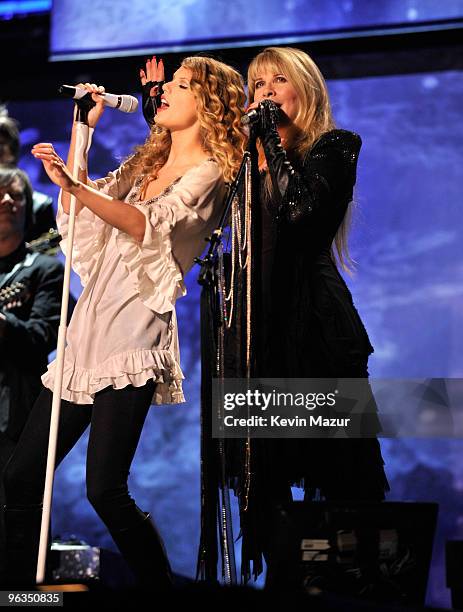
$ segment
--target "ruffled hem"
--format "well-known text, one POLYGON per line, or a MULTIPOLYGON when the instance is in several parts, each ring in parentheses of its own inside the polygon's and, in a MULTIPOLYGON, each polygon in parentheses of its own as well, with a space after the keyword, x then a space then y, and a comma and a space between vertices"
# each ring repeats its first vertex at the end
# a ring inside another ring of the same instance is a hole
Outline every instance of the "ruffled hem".
MULTIPOLYGON (((182 386, 182 380, 184 376, 177 362, 169 351, 153 351, 143 349, 132 352, 115 355, 104 362, 94 369, 75 367, 65 359, 61 399, 78 404, 92 404, 96 393, 109 386, 119 390, 130 384, 136 387, 143 386, 150 378, 156 382, 152 403, 157 405, 166 404, 177 404, 185 402, 182 386)), ((41 377, 43 385, 53 391, 56 359, 48 365, 48 370, 41 377)))
POLYGON ((170 225, 168 220, 159 218, 154 228, 150 216, 150 210, 148 206, 133 205, 144 214, 146 219, 146 226, 144 238, 141 243, 125 232, 118 231, 116 235, 116 244, 124 262, 128 269, 133 283, 143 303, 154 312, 163 314, 173 310, 177 298, 186 295, 186 288, 183 280, 183 276, 173 256, 170 235, 170 225))

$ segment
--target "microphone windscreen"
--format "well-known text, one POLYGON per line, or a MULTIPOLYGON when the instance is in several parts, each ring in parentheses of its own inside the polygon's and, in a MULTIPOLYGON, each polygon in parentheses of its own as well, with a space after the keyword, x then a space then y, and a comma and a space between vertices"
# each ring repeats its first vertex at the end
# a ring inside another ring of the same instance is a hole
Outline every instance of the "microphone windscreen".
POLYGON ((138 99, 132 96, 127 95, 123 95, 121 104, 119 108, 122 111, 128 113, 132 113, 136 111, 138 107, 138 99))

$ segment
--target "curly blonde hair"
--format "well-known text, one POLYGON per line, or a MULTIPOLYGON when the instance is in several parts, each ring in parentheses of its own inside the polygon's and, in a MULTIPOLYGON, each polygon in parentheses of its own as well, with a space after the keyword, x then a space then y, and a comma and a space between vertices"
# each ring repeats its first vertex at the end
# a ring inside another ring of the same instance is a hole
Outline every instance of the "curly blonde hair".
MULTIPOLYGON (((241 122, 246 98, 243 78, 235 69, 213 58, 201 56, 186 57, 180 65, 192 71, 190 86, 196 98, 202 148, 219 164, 225 181, 229 182, 233 180, 239 167, 247 138, 246 132, 241 122)), ((171 146, 171 135, 168 129, 155 125, 145 143, 137 148, 135 154, 129 161, 132 176, 145 174, 155 178, 160 169, 167 161, 171 146)))
MULTIPOLYGON (((290 155, 301 160, 322 134, 336 128, 333 116, 326 82, 320 70, 311 57, 300 49, 288 47, 268 47, 258 54, 251 62, 248 69, 248 81, 249 99, 253 102, 255 91, 255 85, 261 72, 267 71, 284 74, 296 91, 300 102, 297 114, 293 122, 296 129, 289 133, 284 145, 290 155)), ((342 269, 351 274, 355 267, 355 262, 350 255, 348 247, 348 235, 351 222, 353 202, 351 202, 334 238, 331 248, 331 255, 334 262, 340 265, 342 269)), ((271 191, 271 183, 269 179, 268 187, 271 191)))

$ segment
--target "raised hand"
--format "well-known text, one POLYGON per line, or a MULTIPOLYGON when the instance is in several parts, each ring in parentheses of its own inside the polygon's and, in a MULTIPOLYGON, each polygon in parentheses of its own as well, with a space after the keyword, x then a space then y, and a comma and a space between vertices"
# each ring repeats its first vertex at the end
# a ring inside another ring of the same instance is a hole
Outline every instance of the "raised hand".
POLYGON ((142 69, 140 69, 140 78, 142 86, 149 85, 149 95, 154 96, 158 93, 159 83, 164 81, 164 66, 162 58, 157 63, 156 56, 153 56, 152 59, 146 59, 146 72, 142 69))
POLYGON ((164 82, 164 67, 162 58, 158 63, 154 55, 153 58, 146 61, 146 71, 140 68, 140 77, 142 88, 142 109, 145 120, 150 128, 154 125, 154 118, 160 103, 160 97, 162 93, 162 86, 164 82))
POLYGON ((45 170, 51 181, 60 187, 65 191, 71 191, 72 188, 78 186, 79 182, 75 180, 63 161, 56 152, 52 144, 50 143, 38 143, 32 148, 31 152, 34 156, 36 158, 42 161, 45 170))

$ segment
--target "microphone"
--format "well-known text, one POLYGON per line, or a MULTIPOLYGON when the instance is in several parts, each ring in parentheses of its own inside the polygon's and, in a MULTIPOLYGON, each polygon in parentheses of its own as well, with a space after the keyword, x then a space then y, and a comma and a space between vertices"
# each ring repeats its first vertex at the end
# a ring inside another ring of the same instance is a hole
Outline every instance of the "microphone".
POLYGON ((244 125, 251 125, 258 121, 260 118, 260 110, 261 109, 257 108, 256 109, 252 109, 245 114, 241 117, 241 123, 244 125))
MULTIPOLYGON (((109 107, 114 108, 126 113, 132 113, 136 111, 138 106, 138 101, 135 97, 128 95, 119 95, 107 93, 100 94, 104 99, 104 104, 109 107)), ((83 88, 66 85, 61 85, 58 90, 58 93, 63 96, 78 100, 83 98, 88 95, 91 102, 94 102, 91 98, 90 92, 83 88)))
MULTIPOLYGON (((241 117, 241 123, 244 125, 251 125, 259 121, 262 110, 260 104, 257 108, 249 110, 248 112, 241 117)), ((269 103, 279 109, 281 104, 277 104, 271 100, 268 99, 261 102, 261 103, 269 103)), ((281 111, 279 111, 279 115, 281 118, 281 111)))

